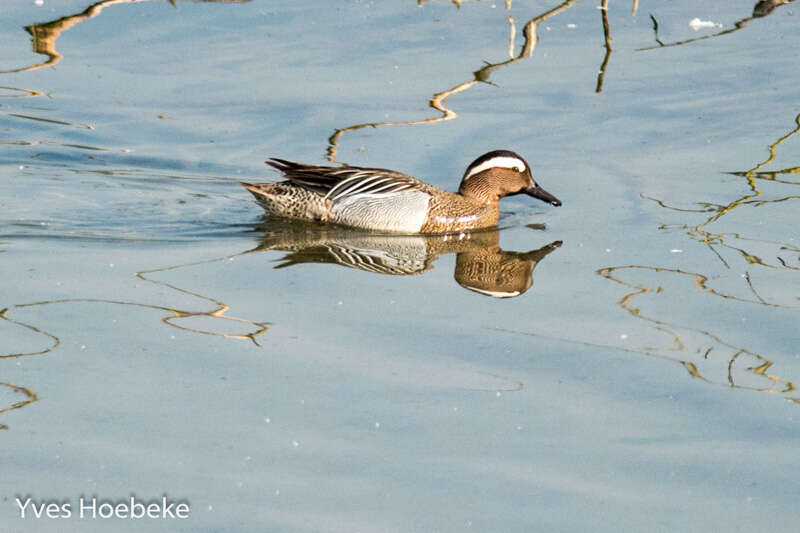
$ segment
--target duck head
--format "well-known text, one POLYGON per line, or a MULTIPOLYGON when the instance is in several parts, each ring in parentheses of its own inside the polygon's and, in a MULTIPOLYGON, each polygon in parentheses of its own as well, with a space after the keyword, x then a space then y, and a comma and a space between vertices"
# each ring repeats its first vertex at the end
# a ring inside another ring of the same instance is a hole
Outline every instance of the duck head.
POLYGON ((526 194, 555 206, 561 206, 561 201, 538 185, 532 177, 530 166, 522 157, 512 151, 504 150, 494 150, 479 157, 467 167, 461 182, 459 193, 466 197, 478 199, 487 203, 497 203, 502 197, 519 194, 526 194))

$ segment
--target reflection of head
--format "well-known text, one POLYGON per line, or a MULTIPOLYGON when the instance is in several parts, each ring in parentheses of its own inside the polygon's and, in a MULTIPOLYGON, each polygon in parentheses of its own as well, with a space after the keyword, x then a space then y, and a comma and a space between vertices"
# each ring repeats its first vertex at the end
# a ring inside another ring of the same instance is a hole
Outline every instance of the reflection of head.
POLYGON ((528 290, 533 284, 532 273, 538 262, 561 245, 561 241, 556 241, 540 249, 525 253, 501 251, 498 246, 480 250, 458 253, 454 277, 461 286, 478 293, 497 298, 509 298, 519 296, 528 290))

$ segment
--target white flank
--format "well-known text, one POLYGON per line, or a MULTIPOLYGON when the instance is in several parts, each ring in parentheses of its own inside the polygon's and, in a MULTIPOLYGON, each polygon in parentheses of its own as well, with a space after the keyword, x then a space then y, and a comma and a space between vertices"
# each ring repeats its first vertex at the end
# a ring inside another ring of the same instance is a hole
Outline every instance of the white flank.
POLYGON ((355 196, 345 196, 333 204, 331 214, 331 221, 357 227, 406 233, 418 233, 427 218, 430 195, 421 191, 411 190, 401 192, 393 191, 386 194, 359 194, 355 196))
POLYGON ((499 167, 510 168, 517 167, 521 173, 527 169, 525 163, 519 159, 514 157, 509 157, 499 156, 490 159, 483 163, 471 169, 467 175, 463 178, 466 180, 475 175, 488 169, 495 167, 499 167))

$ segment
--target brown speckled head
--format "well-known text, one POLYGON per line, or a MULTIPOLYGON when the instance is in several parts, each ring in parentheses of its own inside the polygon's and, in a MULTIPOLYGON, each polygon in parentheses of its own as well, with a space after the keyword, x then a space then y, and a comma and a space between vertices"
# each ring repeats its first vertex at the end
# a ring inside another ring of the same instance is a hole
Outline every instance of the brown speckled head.
POLYGON ((512 151, 504 150, 494 150, 481 156, 468 166, 465 172, 458 192, 468 198, 473 198, 485 203, 497 203, 502 197, 518 194, 526 194, 556 206, 560 206, 561 202, 554 196, 543 189, 533 180, 529 164, 520 156, 512 151))

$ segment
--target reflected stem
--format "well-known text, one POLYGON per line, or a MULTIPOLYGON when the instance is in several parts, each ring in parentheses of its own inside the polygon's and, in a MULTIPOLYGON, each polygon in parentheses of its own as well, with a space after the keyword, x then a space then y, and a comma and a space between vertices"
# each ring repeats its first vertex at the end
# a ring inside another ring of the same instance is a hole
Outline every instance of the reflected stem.
MULTIPOLYGON (((39 399, 37 394, 31 389, 10 383, 4 382, 0 382, 0 386, 4 386, 9 388, 16 393, 22 394, 27 398, 14 403, 10 406, 2 409, 0 409, 0 414, 8 412, 12 410, 18 409, 35 402, 39 399)), ((9 426, 0 422, 0 430, 8 430, 9 426)))
POLYGON ((330 162, 337 162, 337 152, 342 136, 346 133, 369 127, 400 126, 432 124, 457 118, 458 114, 445 106, 448 96, 467 90, 479 82, 490 83, 489 78, 493 71, 531 56, 538 41, 538 36, 536 30, 538 24, 567 9, 580 0, 566 0, 557 6, 529 20, 523 28, 524 43, 519 54, 513 58, 513 50, 511 50, 511 58, 500 63, 488 63, 483 67, 473 73, 473 79, 461 83, 451 88, 433 95, 429 101, 428 106, 440 112, 440 116, 411 121, 387 121, 356 124, 343 128, 336 129, 333 134, 328 137, 326 151, 326 159, 330 162))
POLYGON ((604 35, 604 39, 605 55, 598 74, 597 83, 595 92, 599 94, 602 90, 606 69, 608 65, 612 51, 610 31, 610 26, 608 18, 608 0, 602 0, 600 8, 604 35))

